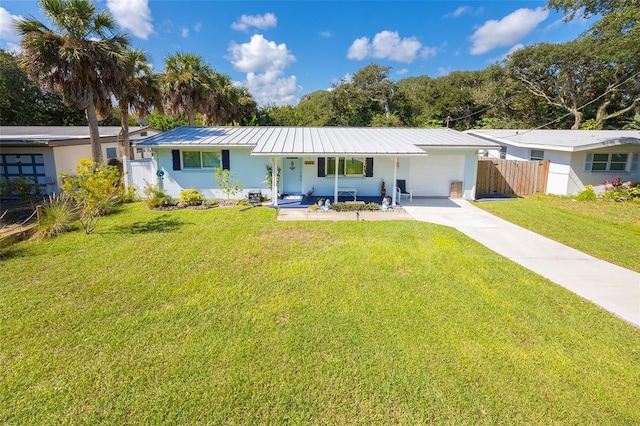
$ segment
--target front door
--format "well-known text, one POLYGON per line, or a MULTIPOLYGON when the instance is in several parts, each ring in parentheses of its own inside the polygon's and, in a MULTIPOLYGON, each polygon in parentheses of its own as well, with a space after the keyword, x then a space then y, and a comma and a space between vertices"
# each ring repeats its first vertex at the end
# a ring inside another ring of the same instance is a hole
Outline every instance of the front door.
POLYGON ((302 162, 300 157, 288 157, 284 159, 283 170, 283 193, 286 195, 290 195, 301 194, 302 188, 302 162))

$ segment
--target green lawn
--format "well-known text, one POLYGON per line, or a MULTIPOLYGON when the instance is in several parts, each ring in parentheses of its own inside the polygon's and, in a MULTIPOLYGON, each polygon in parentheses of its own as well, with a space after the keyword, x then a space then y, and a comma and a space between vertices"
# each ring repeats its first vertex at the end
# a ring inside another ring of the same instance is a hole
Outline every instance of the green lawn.
POLYGON ((640 203, 630 202, 596 201, 577 201, 567 197, 535 195, 506 201, 477 202, 475 205, 509 221, 577 249, 593 256, 639 272, 640 268, 639 256, 640 250, 640 203))
POLYGON ((154 213, 135 203, 102 220, 92 236, 76 231, 40 244, 20 243, 12 247, 0 264, 0 423, 5 424, 433 424, 638 424, 640 420, 640 331, 610 314, 488 250, 451 228, 412 221, 386 222, 278 222, 269 208, 225 208, 154 213))

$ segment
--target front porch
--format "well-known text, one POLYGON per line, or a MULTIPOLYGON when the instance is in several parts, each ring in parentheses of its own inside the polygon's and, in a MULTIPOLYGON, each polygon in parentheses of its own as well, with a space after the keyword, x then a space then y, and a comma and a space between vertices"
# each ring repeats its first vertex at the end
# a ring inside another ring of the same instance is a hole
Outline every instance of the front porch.
MULTIPOLYGON (((317 195, 309 196, 305 195, 285 196, 278 198, 277 206, 275 206, 270 202, 269 207, 282 208, 307 208, 318 203, 319 199, 328 200, 333 204, 334 196, 333 194, 329 195, 317 195)), ((381 205, 383 198, 380 196, 357 196, 355 202, 364 204, 375 203, 381 205)), ((340 195, 338 198, 338 202, 354 202, 354 197, 350 195, 340 195)), ((400 202, 396 201, 396 206, 400 206, 400 202)), ((389 196, 387 198, 392 199, 389 196)))

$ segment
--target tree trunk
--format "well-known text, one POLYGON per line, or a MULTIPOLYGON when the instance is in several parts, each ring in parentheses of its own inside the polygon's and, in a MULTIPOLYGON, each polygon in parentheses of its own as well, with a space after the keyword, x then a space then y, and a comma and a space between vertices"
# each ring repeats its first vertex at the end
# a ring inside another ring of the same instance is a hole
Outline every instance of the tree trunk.
POLYGON ((190 112, 186 115, 188 115, 188 118, 189 126, 195 126, 195 112, 190 112))
POLYGON ((131 149, 129 137, 128 108, 129 107, 128 102, 124 101, 120 101, 119 106, 121 113, 121 127, 120 138, 118 138, 118 154, 121 160, 125 156, 131 160, 131 149))
POLYGON ((95 163, 101 164, 103 160, 100 137, 99 134, 99 125, 97 117, 95 106, 91 100, 88 105, 86 110, 86 115, 89 127, 90 134, 91 148, 92 158, 95 163))
POLYGON ((574 123, 572 127, 571 126, 571 130, 580 130, 581 124, 581 120, 582 112, 575 110, 571 110, 571 111, 574 116, 574 123))

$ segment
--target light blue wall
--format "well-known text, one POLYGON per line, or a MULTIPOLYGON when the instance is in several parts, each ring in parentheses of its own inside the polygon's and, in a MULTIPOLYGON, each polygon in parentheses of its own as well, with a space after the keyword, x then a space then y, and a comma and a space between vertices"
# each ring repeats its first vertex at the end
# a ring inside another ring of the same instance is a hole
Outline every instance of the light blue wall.
MULTIPOLYGON (((158 164, 158 169, 164 172, 162 184, 168 195, 176 198, 183 189, 194 188, 202 192, 205 198, 226 198, 226 196, 219 188, 215 178, 213 169, 187 170, 173 170, 172 148, 155 148, 155 154, 158 164)), ((263 195, 270 196, 271 192, 265 181, 266 167, 270 158, 250 156, 252 147, 244 148, 231 148, 229 151, 230 174, 235 174, 243 188, 243 192, 233 197, 238 198, 245 197, 250 190, 261 190, 263 195)), ((220 149, 200 149, 204 151, 220 152, 220 149)))

